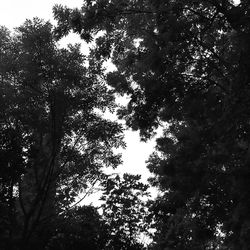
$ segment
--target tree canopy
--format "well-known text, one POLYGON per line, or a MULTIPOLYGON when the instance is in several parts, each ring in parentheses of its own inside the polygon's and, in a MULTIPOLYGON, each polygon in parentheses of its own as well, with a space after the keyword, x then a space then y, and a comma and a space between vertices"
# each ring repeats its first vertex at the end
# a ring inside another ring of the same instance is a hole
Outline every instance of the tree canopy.
POLYGON ((250 243, 250 198, 249 194, 250 162, 250 124, 249 120, 250 88, 250 1, 242 0, 237 4, 232 0, 85 0, 81 9, 72 9, 57 4, 53 9, 57 27, 37 18, 27 21, 11 33, 6 27, 0 27, 0 238, 0 248, 6 250, 44 249, 48 250, 93 249, 133 250, 142 249, 196 250, 215 249, 248 250, 250 243), (128 127, 140 131, 141 139, 147 141, 154 135, 157 128, 162 127, 164 132, 157 140, 157 145, 146 163, 153 176, 149 183, 160 190, 160 195, 154 200, 148 201, 148 186, 140 182, 140 176, 126 174, 122 177, 104 174, 104 167, 117 167, 121 162, 121 155, 113 153, 115 148, 124 147, 122 124, 104 118, 102 114, 107 110, 117 113, 118 117, 125 120, 128 127), (66 48, 60 48, 57 42, 72 31, 89 43, 93 43, 89 56, 82 55, 80 44, 70 45, 66 48), (79 194, 88 194, 89 187, 93 187, 98 182, 102 191, 102 204, 99 208, 91 206, 80 206, 79 194), (128 95, 129 103, 120 109, 115 101, 115 95, 128 95), (116 71, 106 73, 103 64, 109 60, 116 66, 116 71), (152 237, 152 242, 145 246, 141 240, 143 236, 152 237))
POLYGON ((148 139, 159 125, 164 127, 164 135, 158 139, 156 151, 149 159, 148 167, 155 176, 150 182, 162 190, 163 195, 156 200, 152 209, 154 213, 157 232, 154 239, 155 243, 154 248, 167 249, 248 249, 250 220, 248 211, 250 207, 249 191, 249 137, 250 133, 249 126, 250 40, 250 2, 243 0, 237 5, 231 0, 206 0, 202 1, 192 0, 184 1, 142 0, 138 1, 92 0, 84 2, 81 10, 58 6, 54 7, 54 14, 58 23, 55 33, 58 39, 72 30, 88 42, 95 38, 96 34, 100 34, 96 40, 96 47, 93 53, 97 61, 112 60, 118 70, 107 75, 107 82, 118 94, 131 96, 127 107, 118 111, 119 117, 125 119, 129 127, 140 130, 142 139, 148 139))
POLYGON ((18 246, 22 249, 34 249, 34 247, 43 249, 43 243, 37 240, 40 231, 47 227, 54 217, 68 211, 78 195, 103 176, 103 167, 115 167, 121 162, 120 155, 113 154, 113 149, 124 145, 121 125, 103 118, 98 111, 110 110, 112 112, 116 106, 112 92, 106 87, 102 78, 102 71, 98 63, 89 62, 88 67, 83 65, 86 59, 80 52, 80 45, 76 44, 60 49, 54 37, 51 24, 36 18, 32 20, 28 20, 12 34, 2 26, 0 30, 0 77, 1 85, 0 108, 0 144, 1 168, 0 173, 1 187, 0 191, 1 205, 1 248, 9 249, 18 246))

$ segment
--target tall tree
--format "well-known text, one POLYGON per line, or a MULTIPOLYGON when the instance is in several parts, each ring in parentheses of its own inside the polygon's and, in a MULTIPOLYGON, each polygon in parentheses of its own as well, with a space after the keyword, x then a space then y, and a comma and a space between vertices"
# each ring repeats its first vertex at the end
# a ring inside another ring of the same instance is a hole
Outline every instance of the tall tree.
POLYGON ((250 219, 248 211, 250 207, 249 186, 249 138, 250 134, 249 119, 250 45, 250 3, 246 0, 242 0, 238 6, 231 0, 178 1, 149 0, 135 1, 98 0, 85 2, 81 10, 65 8, 57 5, 54 9, 55 18, 59 21, 56 31, 58 38, 71 30, 80 34, 83 39, 90 41, 98 31, 106 31, 98 38, 95 53, 96 57, 103 60, 111 58, 118 71, 108 74, 108 82, 119 94, 128 94, 131 98, 127 107, 119 112, 120 117, 125 118, 128 125, 135 129, 140 129, 142 138, 148 139, 155 128, 162 124, 165 128, 164 136, 158 140, 157 152, 149 159, 149 167, 156 177, 151 182, 161 188, 164 194, 155 204, 155 209, 158 232, 155 239, 161 249, 210 249, 226 247, 228 249, 247 249, 249 245, 249 231, 250 219))
POLYGON ((42 248, 44 242, 39 242, 39 236, 36 232, 47 226, 52 217, 62 213, 68 209, 79 193, 98 180, 103 175, 102 168, 106 166, 116 167, 121 161, 119 155, 115 155, 112 150, 120 146, 124 146, 121 125, 101 117, 100 112, 107 110, 113 111, 115 107, 114 97, 111 91, 104 85, 102 69, 99 64, 90 60, 88 66, 84 66, 86 58, 80 53, 80 45, 70 45, 65 49, 59 49, 52 31, 52 24, 36 18, 32 20, 28 20, 12 34, 2 26, 0 30, 0 77, 1 85, 0 108, 0 154, 1 168, 0 176, 1 184, 0 188, 1 208, 3 212, 1 219, 1 227, 5 227, 1 232, 1 240, 2 248, 9 249, 17 244, 20 248, 27 249, 42 248))

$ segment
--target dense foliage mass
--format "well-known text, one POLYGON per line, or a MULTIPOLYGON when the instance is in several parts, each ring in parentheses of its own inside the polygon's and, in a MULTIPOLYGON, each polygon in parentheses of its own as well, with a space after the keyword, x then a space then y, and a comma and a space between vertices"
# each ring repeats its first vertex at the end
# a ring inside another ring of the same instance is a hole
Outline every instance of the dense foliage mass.
POLYGON ((78 198, 78 194, 87 191, 88 187, 107 178, 103 172, 103 167, 110 167, 114 168, 121 162, 120 155, 113 154, 113 149, 124 145, 121 125, 103 118, 100 114, 106 110, 114 111, 115 105, 113 93, 104 84, 102 68, 97 62, 88 60, 88 66, 84 66, 86 59, 81 53, 79 45, 70 45, 65 49, 58 48, 51 24, 38 19, 28 20, 12 34, 4 27, 0 27, 0 181, 0 249, 80 249, 84 246, 88 249, 103 249, 109 239, 99 235, 105 234, 105 222, 98 214, 96 208, 88 207, 78 208, 74 204, 78 198))
POLYGON ((238 6, 232 0, 170 0, 86 0, 81 10, 58 6, 53 9, 58 23, 55 33, 58 39, 73 30, 89 43, 100 32, 96 42, 96 48, 93 54, 98 62, 104 61, 110 58, 117 68, 116 72, 110 73, 107 77, 108 83, 120 94, 130 95, 130 101, 126 108, 119 111, 117 115, 126 120, 128 126, 140 130, 143 139, 150 138, 155 128, 161 125, 165 128, 163 136, 157 140, 157 149, 148 162, 148 167, 155 175, 150 182, 161 189, 163 195, 156 200, 152 208, 156 230, 152 249, 248 249, 250 244, 250 198, 249 194, 250 162, 250 149, 249 145, 250 129, 249 117, 250 87, 250 1, 242 0, 238 6))

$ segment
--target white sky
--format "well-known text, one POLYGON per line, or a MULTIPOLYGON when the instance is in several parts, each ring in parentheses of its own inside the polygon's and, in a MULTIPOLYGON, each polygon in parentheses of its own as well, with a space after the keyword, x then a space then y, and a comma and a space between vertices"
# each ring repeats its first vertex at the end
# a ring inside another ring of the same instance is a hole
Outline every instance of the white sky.
MULTIPOLYGON (((11 29, 20 25, 27 19, 32 19, 30 18, 37 17, 42 18, 46 20, 50 20, 54 24, 52 11, 52 7, 56 4, 60 4, 65 5, 72 8, 77 7, 81 7, 82 0, 0 0, 0 25, 3 25, 10 29, 11 29)), ((127 144, 127 149, 123 153, 123 165, 114 171, 121 173, 128 172, 134 174, 141 174, 144 181, 151 175, 145 166, 145 162, 152 151, 156 141, 152 141, 145 143, 140 141, 138 132, 126 131, 125 134, 125 140, 127 144)), ((71 35, 71 36, 65 39, 64 43, 76 43, 80 42, 79 36, 75 35, 71 35)), ((83 52, 87 52, 88 48, 87 49, 86 44, 82 43, 83 48, 83 52)))

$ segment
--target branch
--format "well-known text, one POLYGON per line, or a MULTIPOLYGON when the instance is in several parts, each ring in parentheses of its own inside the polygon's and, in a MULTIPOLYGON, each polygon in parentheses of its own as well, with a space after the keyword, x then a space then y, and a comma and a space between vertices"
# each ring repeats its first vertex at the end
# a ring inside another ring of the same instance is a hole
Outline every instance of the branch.
POLYGON ((209 18, 205 16, 201 13, 190 8, 186 7, 184 7, 183 10, 185 11, 186 10, 191 12, 198 16, 207 20, 210 21, 210 18, 209 18))
POLYGON ((99 179, 99 177, 97 177, 93 182, 91 188, 90 186, 89 190, 86 191, 83 197, 74 204, 64 211, 59 214, 60 215, 66 212, 67 212, 75 207, 87 197, 91 192, 94 186, 99 179))

